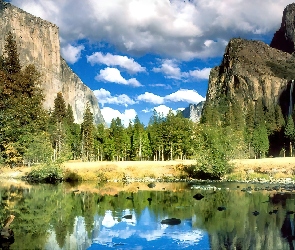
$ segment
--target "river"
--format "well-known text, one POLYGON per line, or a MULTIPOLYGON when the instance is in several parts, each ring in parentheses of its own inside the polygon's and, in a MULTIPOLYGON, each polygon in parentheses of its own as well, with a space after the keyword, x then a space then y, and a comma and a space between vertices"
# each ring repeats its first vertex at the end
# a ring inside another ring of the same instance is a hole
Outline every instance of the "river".
POLYGON ((72 186, 67 184, 49 185, 33 185, 5 184, 0 185, 1 205, 1 217, 2 223, 8 215, 13 214, 15 218, 10 227, 14 232, 14 240, 7 249, 122 249, 274 249, 294 249, 293 243, 295 238, 294 227, 294 197, 291 186, 286 187, 255 184, 221 183, 199 184, 192 186, 186 183, 157 183, 148 187, 147 183, 135 183, 127 185, 111 183, 104 185, 93 183, 83 183, 82 185, 72 186))

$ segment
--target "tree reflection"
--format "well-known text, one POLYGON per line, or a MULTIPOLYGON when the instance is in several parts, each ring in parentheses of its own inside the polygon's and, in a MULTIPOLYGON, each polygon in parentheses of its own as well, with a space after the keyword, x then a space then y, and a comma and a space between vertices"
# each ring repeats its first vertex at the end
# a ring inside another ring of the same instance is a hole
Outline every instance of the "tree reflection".
POLYGON ((180 226, 186 226, 190 231, 203 230, 209 234, 210 244, 211 249, 294 249, 294 214, 286 212, 294 207, 294 200, 286 196, 285 200, 272 202, 268 192, 258 192, 248 193, 237 190, 202 191, 203 199, 198 201, 192 197, 197 193, 189 188, 180 191, 158 190, 138 190, 134 192, 120 191, 117 195, 99 194, 99 187, 96 192, 71 192, 61 184, 56 186, 48 185, 37 185, 30 188, 17 188, 13 186, 0 189, 1 203, 1 219, 12 213, 16 216, 12 228, 15 234, 15 241, 11 249, 23 249, 24 243, 27 249, 43 249, 54 234, 58 248, 68 248, 69 236, 77 234, 77 225, 83 217, 83 224, 85 228, 85 239, 99 238, 103 227, 103 220, 107 214, 115 222, 110 228, 118 224, 126 223, 131 226, 136 226, 139 220, 150 225, 144 230, 160 230, 162 219, 173 218, 181 220, 180 226), (146 215, 153 221, 149 222, 143 220, 146 215), (257 216, 252 215, 254 211, 260 212, 257 216), (133 221, 129 223, 129 216, 133 221))

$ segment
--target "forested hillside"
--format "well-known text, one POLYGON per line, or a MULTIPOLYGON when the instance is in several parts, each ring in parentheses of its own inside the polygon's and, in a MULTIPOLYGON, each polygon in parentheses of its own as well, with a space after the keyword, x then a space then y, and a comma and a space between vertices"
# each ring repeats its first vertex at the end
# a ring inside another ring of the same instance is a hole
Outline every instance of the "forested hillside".
POLYGON ((5 51, 1 57, 0 72, 0 147, 1 153, 0 158, 3 165, 15 166, 22 165, 31 165, 37 163, 59 162, 72 159, 81 159, 85 161, 101 161, 150 160, 159 161, 177 159, 198 159, 198 166, 199 170, 218 176, 223 175, 228 169, 227 161, 232 158, 247 156, 247 146, 240 143, 240 131, 236 131, 231 127, 219 128, 212 126, 197 124, 182 116, 181 111, 176 114, 171 111, 166 117, 155 112, 150 119, 148 126, 144 126, 137 117, 131 122, 128 127, 124 127, 120 118, 113 119, 108 129, 102 124, 94 125, 93 117, 88 104, 85 109, 83 121, 81 125, 74 123, 73 112, 71 106, 65 102, 62 93, 57 93, 54 102, 54 106, 49 112, 44 110, 42 105, 43 95, 40 86, 41 77, 37 70, 31 65, 23 68, 19 61, 16 43, 11 32, 6 39, 5 51))

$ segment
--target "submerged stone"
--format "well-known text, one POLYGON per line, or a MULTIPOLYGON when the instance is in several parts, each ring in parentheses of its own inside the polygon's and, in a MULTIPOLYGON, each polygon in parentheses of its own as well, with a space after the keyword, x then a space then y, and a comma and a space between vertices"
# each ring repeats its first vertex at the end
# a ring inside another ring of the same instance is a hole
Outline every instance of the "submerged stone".
POLYGON ((161 224, 174 225, 179 225, 181 222, 181 220, 176 218, 168 218, 170 219, 165 219, 161 221, 161 224))

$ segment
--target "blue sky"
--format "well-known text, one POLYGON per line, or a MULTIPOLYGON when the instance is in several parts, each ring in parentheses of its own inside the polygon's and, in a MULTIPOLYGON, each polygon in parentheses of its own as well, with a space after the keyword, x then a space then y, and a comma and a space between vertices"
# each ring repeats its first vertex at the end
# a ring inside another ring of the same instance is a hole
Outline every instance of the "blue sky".
POLYGON ((108 0, 10 0, 12 4, 34 15, 38 16, 55 24, 59 27, 60 35, 61 53, 75 73, 81 78, 83 82, 93 90, 98 99, 103 116, 108 124, 112 118, 120 117, 125 125, 137 115, 143 123, 147 124, 154 108, 161 113, 166 114, 169 109, 175 110, 185 108, 191 103, 197 103, 205 99, 208 86, 208 79, 211 68, 219 65, 226 46, 229 40, 234 37, 259 40, 269 43, 274 33, 280 26, 283 11, 285 6, 293 2, 286 0, 265 0, 261 1, 253 0, 244 1, 239 0, 108 0))

